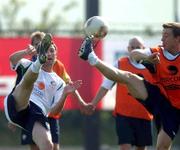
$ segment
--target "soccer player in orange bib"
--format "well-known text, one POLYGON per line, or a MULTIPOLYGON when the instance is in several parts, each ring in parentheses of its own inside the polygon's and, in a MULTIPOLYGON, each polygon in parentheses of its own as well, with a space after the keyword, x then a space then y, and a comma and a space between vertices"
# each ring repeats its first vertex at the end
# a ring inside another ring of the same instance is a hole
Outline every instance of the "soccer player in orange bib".
POLYGON ((138 62, 146 66, 151 72, 156 83, 151 83, 139 76, 135 74, 128 71, 124 71, 113 67, 105 63, 99 59, 96 55, 93 50, 92 39, 86 38, 83 42, 79 51, 79 55, 81 59, 87 60, 90 64, 96 68, 104 75, 111 80, 121 83, 126 85, 128 89, 130 94, 138 100, 152 113, 155 118, 158 116, 159 118, 160 129, 158 134, 157 143, 157 150, 168 150, 171 148, 172 142, 174 138, 178 132, 180 123, 180 72, 179 74, 180 68, 180 23, 176 22, 171 22, 163 24, 162 39, 162 47, 155 48, 142 50, 136 50, 132 51, 130 55, 134 59, 138 62))
MULTIPOLYGON (((116 131, 118 138, 119 149, 124 150, 124 149, 128 150, 132 149, 132 145, 133 146, 137 147, 134 149, 139 150, 145 150, 147 146, 152 145, 151 121, 153 117, 144 106, 130 95, 125 85, 118 83, 117 82, 116 95, 116 100, 115 107, 113 113, 116 123, 116 131)), ((152 77, 148 70, 141 64, 138 63, 131 58, 132 57, 126 56, 128 57, 119 58, 117 62, 115 63, 114 67, 115 67, 122 70, 132 71, 131 72, 143 77, 149 81, 153 81, 152 77)), ((105 79, 95 97, 89 105, 93 105, 92 109, 91 109, 87 110, 87 114, 91 114, 93 111, 97 104, 115 84, 115 82, 107 79, 105 79)), ((129 40, 128 47, 128 51, 129 53, 135 49, 144 49, 144 41, 139 37, 134 37, 129 40)), ((88 105, 87 108, 88 109, 88 105)))

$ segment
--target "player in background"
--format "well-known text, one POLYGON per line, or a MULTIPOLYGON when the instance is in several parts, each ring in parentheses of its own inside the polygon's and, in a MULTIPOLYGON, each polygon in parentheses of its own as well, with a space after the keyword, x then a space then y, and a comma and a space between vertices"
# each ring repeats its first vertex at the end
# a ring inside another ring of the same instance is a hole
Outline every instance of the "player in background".
MULTIPOLYGON (((122 84, 118 83, 117 83, 116 92, 116 100, 115 107, 113 113, 116 123, 116 131, 118 138, 119 149, 122 150, 131 150, 134 145, 136 150, 144 150, 148 148, 145 146, 149 146, 152 145, 151 121, 153 117, 146 109, 145 107, 130 95, 126 86, 122 84)), ((141 64, 140 64, 135 61, 129 56, 125 57, 123 57, 118 59, 114 66, 118 69, 129 71, 143 77, 149 81, 152 81, 152 77, 148 70, 141 64)), ((108 79, 105 79, 98 91, 96 95, 86 108, 87 108, 87 114, 92 114, 95 109, 95 108, 98 103, 107 93, 116 83, 116 82, 112 81, 108 79), (92 105, 94 107, 88 107, 92 105)), ((144 42, 141 38, 136 36, 130 39, 128 44, 128 48, 127 48, 129 53, 135 49, 145 49, 144 42)))

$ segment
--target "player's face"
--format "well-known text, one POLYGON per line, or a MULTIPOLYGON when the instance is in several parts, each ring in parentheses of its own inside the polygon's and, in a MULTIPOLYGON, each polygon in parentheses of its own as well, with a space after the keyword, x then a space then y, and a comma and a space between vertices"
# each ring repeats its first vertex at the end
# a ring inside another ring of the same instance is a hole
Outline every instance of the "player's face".
POLYGON ((173 34, 172 29, 168 28, 165 28, 162 33, 162 40, 161 38, 162 42, 162 45, 164 48, 170 52, 176 50, 177 45, 177 41, 173 34))
POLYGON ((56 57, 56 53, 57 55, 56 51, 56 47, 55 49, 54 45, 51 45, 48 50, 47 55, 47 63, 52 64, 54 64, 56 57))
POLYGON ((37 51, 38 46, 42 39, 36 38, 35 38, 32 45, 34 46, 37 51))

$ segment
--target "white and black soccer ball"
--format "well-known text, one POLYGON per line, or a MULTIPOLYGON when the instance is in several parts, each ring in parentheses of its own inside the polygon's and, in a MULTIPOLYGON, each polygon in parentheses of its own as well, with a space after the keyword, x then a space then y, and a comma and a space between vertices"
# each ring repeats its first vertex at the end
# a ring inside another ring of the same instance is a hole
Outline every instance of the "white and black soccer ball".
POLYGON ((106 20, 102 17, 98 16, 94 16, 90 18, 85 22, 84 27, 84 31, 86 36, 96 38, 103 38, 107 35, 108 31, 108 24, 106 20))

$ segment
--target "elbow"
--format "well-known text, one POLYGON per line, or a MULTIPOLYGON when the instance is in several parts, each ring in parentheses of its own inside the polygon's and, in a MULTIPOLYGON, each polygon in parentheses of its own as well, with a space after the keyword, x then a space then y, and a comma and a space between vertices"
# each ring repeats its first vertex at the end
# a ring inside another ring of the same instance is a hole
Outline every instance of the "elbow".
POLYGON ((17 63, 14 58, 13 55, 10 55, 9 58, 9 60, 12 65, 16 65, 17 63))
POLYGON ((13 58, 11 54, 9 57, 9 61, 12 63, 13 62, 13 58))

